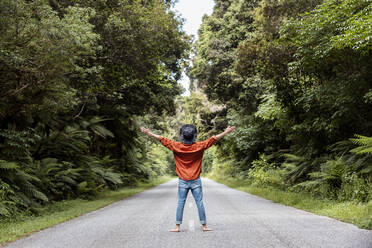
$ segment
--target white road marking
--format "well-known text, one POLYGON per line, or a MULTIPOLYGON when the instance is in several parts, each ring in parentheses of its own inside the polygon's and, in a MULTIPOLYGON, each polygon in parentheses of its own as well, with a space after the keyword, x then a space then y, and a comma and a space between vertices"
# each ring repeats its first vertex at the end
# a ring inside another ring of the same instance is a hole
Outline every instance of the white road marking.
POLYGON ((193 205, 190 201, 189 203, 189 207, 192 208, 193 205))
POLYGON ((190 231, 194 231, 195 230, 194 221, 195 220, 189 220, 189 229, 190 231))

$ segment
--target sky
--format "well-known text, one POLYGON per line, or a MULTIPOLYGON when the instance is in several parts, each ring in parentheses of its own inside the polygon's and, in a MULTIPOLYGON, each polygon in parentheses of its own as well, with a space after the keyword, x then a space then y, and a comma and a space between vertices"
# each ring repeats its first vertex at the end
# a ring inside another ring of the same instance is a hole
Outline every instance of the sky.
MULTIPOLYGON (((202 18, 204 14, 210 15, 213 11, 214 1, 212 0, 180 0, 175 4, 174 9, 181 14, 185 21, 183 28, 187 34, 192 35, 197 39, 197 32, 202 21, 202 18)), ((180 82, 186 91, 183 95, 188 96, 190 93, 188 89, 189 85, 189 79, 184 73, 180 82)))

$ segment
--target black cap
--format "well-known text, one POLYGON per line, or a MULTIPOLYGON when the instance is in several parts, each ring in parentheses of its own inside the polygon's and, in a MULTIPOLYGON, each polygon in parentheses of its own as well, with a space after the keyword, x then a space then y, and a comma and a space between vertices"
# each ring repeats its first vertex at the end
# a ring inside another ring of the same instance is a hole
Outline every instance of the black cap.
POLYGON ((180 139, 182 143, 187 144, 193 144, 196 140, 197 135, 197 131, 195 126, 190 124, 185 124, 187 125, 183 125, 180 130, 180 139))

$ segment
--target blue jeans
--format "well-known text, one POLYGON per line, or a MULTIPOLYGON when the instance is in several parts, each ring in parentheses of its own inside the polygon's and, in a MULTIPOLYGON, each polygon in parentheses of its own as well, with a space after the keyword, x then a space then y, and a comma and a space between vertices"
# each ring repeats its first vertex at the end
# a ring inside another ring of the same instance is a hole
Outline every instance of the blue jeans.
POLYGON ((195 200, 198 209, 199 219, 201 224, 206 224, 206 218, 205 211, 203 203, 203 197, 202 186, 200 177, 194 180, 183 180, 179 178, 178 189, 178 202, 176 214, 176 224, 182 224, 184 206, 186 201, 187 196, 190 189, 195 200))

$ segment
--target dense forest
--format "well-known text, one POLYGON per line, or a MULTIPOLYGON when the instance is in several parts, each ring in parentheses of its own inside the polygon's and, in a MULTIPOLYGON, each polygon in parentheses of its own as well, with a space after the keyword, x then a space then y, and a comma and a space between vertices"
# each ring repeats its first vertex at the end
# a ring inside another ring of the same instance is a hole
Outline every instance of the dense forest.
POLYGON ((173 2, 154 0, 73 1, 67 0, 0 0, 0 191, 0 217, 8 217, 23 211, 36 212, 39 206, 52 202, 79 197, 90 198, 105 188, 115 189, 121 186, 134 184, 141 180, 148 180, 167 171, 167 163, 154 161, 155 157, 148 156, 146 139, 139 135, 138 126, 146 117, 175 113, 174 98, 183 92, 178 82, 191 46, 190 39, 182 30, 182 21, 171 9, 173 2))
POLYGON ((182 20, 173 10, 174 1, 148 0, 76 0, 2 0, 0 7, 0 218, 8 218, 20 212, 36 213, 38 207, 52 202, 81 197, 89 199, 104 189, 114 189, 168 173, 174 174, 173 156, 158 143, 142 136, 138 127, 144 125, 169 138, 178 140, 178 130, 182 124, 191 123, 197 125, 199 141, 222 131, 229 125, 235 125, 238 129, 205 153, 203 172, 213 178, 237 178, 253 185, 298 192, 307 192, 313 196, 342 201, 372 202, 372 1, 366 0, 217 0, 212 14, 204 17, 196 43, 182 31, 182 20), (183 90, 178 81, 184 68, 191 79, 191 96, 181 96, 183 90), (191 53, 193 61, 187 62, 191 53))
POLYGON ((203 90, 211 102, 225 106, 221 111, 204 111, 204 123, 211 123, 208 131, 213 133, 213 129, 221 130, 228 125, 234 125, 238 127, 235 133, 221 143, 212 155, 212 176, 219 178, 239 178, 251 184, 300 192, 307 192, 315 196, 334 200, 367 202, 372 200, 372 42, 372 2, 368 0, 286 0, 282 1, 268 0, 235 0, 223 1, 217 0, 212 16, 204 16, 195 50, 195 56, 189 72, 195 89, 203 90))

